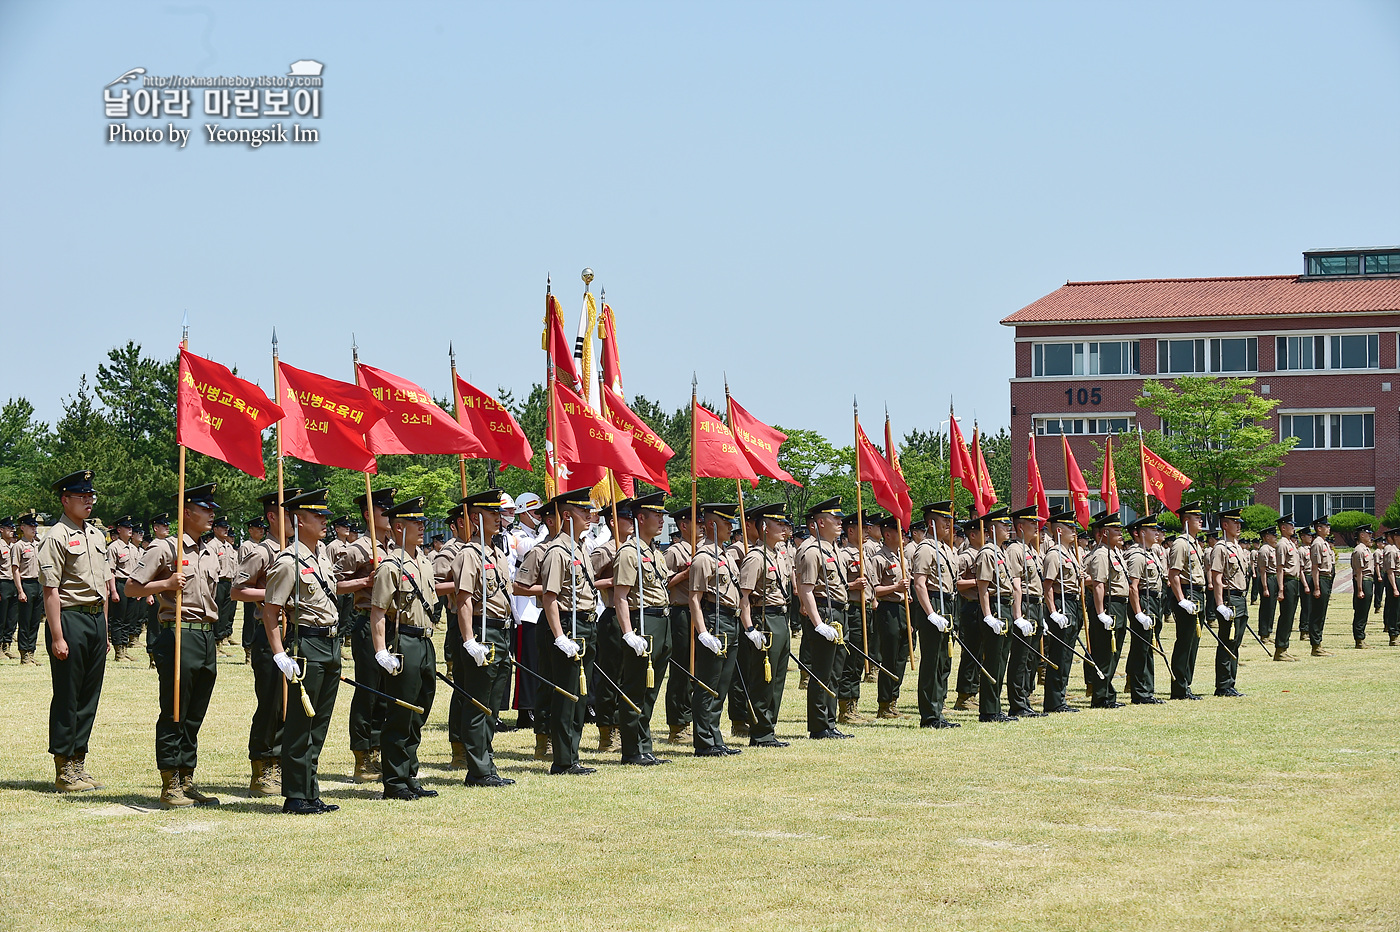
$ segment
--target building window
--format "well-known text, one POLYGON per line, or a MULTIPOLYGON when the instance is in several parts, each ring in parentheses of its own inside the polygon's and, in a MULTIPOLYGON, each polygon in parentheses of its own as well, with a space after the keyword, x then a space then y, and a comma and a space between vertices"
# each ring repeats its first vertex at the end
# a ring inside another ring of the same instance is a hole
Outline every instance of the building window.
POLYGON ((1129 375, 1139 373, 1139 341, 1115 341, 1084 343, 1038 343, 1033 345, 1033 375, 1037 377, 1053 376, 1098 375, 1129 375))
POLYGON ((1210 340, 1210 372, 1257 372, 1257 337, 1247 338, 1223 338, 1210 340))
POLYGON ((1357 334, 1353 335, 1315 335, 1276 337, 1276 370, 1379 369, 1379 334, 1357 334))
POLYGON ((1361 263, 1359 253, 1349 255, 1316 255, 1307 257, 1307 274, 1311 276, 1353 275, 1360 274, 1361 263))
POLYGON ((1038 435, 1072 435, 1079 434, 1096 435, 1119 434, 1136 430, 1135 418, 1128 416, 1093 418, 1049 417, 1035 419, 1035 430, 1038 435))
POLYGON ((1275 370, 1308 370, 1325 368, 1325 356, 1326 340, 1324 336, 1303 336, 1277 337, 1275 370))
POLYGON ((1324 516, 1347 510, 1362 511, 1374 515, 1375 503, 1375 494, 1373 490, 1334 492, 1303 492, 1282 494, 1280 501, 1280 514, 1292 514, 1298 527, 1310 523, 1324 516))
POLYGON ((1329 362, 1329 369, 1379 369, 1378 354, 1379 334, 1362 334, 1360 335, 1333 335, 1330 339, 1331 356, 1329 362))
POLYGON ((1369 254, 1365 256, 1364 266, 1366 274, 1400 274, 1400 252, 1369 254))
POLYGON ((1281 434, 1282 438, 1294 437, 1298 438, 1297 449, 1366 449, 1374 447, 1374 413, 1343 413, 1331 414, 1320 413, 1316 414, 1280 414, 1281 434))
POLYGON ((1164 374, 1190 374, 1206 371, 1205 340, 1158 340, 1158 372, 1164 374))

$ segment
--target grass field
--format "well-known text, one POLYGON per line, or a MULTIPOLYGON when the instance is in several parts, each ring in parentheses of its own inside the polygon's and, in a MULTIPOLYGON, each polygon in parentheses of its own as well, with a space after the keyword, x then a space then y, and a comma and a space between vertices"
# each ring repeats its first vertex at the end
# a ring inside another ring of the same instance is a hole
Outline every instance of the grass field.
MULTIPOLYGON (((324 795, 343 809, 326 817, 281 816, 276 801, 246 799, 251 673, 232 658, 223 666, 201 742, 201 786, 225 801, 218 809, 154 812, 159 784, 152 760, 157 678, 142 665, 110 665, 88 765, 108 789, 64 798, 51 792, 52 762, 46 755, 47 667, 0 666, 6 749, 0 793, 0 926, 7 930, 100 928, 165 929, 839 929, 1400 929, 1400 652, 1372 627, 1371 651, 1351 650, 1349 617, 1334 603, 1327 645, 1337 656, 1272 664, 1257 644, 1246 643, 1240 687, 1248 697, 1085 712, 1005 725, 980 725, 965 712, 960 730, 919 730, 913 718, 858 727, 855 741, 803 740, 804 694, 790 680, 780 736, 798 739, 784 750, 747 749, 741 757, 704 761, 662 743, 672 767, 623 768, 610 753, 593 777, 547 777, 528 733, 497 736, 498 764, 520 783, 502 790, 468 790, 449 772, 443 692, 424 742, 424 782, 443 794, 407 804, 375 800, 376 788, 351 785, 346 723, 350 687, 341 692, 322 765, 324 795)), ((1210 693, 1213 653, 1203 645, 1196 689, 1210 693)), ((595 728, 585 733, 585 763, 597 763, 595 728)), ((862 711, 874 713, 869 686, 862 711)))

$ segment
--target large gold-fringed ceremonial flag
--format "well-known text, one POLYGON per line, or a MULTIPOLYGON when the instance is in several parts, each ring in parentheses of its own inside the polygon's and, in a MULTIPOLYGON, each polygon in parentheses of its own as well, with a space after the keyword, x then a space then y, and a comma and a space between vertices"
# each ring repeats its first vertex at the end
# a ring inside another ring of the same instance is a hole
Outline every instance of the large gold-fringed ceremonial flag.
POLYGON ((366 435, 370 450, 377 455, 394 454, 463 454, 470 458, 487 458, 487 450, 483 442, 444 411, 421 386, 394 374, 361 363, 357 365, 357 382, 386 408, 387 416, 370 427, 366 435))
POLYGON ((188 448, 223 461, 260 480, 265 477, 261 431, 284 418, 283 409, 275 403, 255 384, 239 378, 223 365, 193 354, 182 348, 180 352, 177 391, 177 442, 188 448))
POLYGON ((592 407, 596 407, 593 382, 594 364, 594 349, 592 339, 598 324, 598 313, 596 303, 591 293, 585 292, 580 321, 574 347, 574 356, 579 365, 579 373, 582 387, 579 393, 583 400, 592 407))

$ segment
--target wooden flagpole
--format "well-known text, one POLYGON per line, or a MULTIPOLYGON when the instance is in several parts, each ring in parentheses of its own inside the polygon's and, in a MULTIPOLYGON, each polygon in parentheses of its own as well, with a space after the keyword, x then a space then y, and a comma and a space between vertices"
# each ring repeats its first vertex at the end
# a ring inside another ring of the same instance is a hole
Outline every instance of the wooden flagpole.
MULTIPOLYGON (((449 347, 449 355, 454 404, 454 416, 460 426, 462 422, 462 401, 458 385, 457 372, 455 366, 455 355, 451 341, 449 347)), ((462 497, 467 497, 467 479, 465 469, 465 463, 466 457, 464 453, 459 455, 459 467, 462 497)))

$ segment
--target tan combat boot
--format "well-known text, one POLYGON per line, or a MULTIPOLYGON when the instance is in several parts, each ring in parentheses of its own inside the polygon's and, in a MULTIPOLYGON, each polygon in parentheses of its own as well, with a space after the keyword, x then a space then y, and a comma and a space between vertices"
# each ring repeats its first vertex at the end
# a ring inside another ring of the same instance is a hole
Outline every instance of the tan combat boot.
POLYGON ((267 784, 272 790, 272 795, 280 795, 282 790, 282 775, 280 758, 268 758, 263 761, 264 767, 264 778, 267 784))
POLYGON ((1276 661, 1291 662, 1295 662, 1297 659, 1285 650, 1276 647, 1273 659, 1276 661))
POLYGON ((1367 646, 1365 640, 1356 640, 1355 645, 1356 649, 1367 649, 1367 646))
POLYGON ((535 750, 534 755, 535 759, 544 761, 552 759, 552 750, 549 736, 542 734, 536 734, 535 750))
POLYGON ((127 652, 127 648, 123 645, 114 646, 114 653, 113 658, 114 662, 120 662, 128 659, 127 652))
MULTIPOLYGON (((462 770, 467 768, 468 764, 465 746, 462 742, 451 742, 452 758, 448 768, 450 770, 462 770)), ((543 736, 537 736, 537 744, 538 738, 543 736)))
POLYGON ((0 655, 3 655, 7 659, 15 659, 13 654, 10 649, 11 646, 9 642, 0 644, 0 655))
POLYGON ((1326 657, 1335 655, 1331 652, 1326 650, 1319 645, 1314 645, 1311 650, 1311 655, 1315 657, 1326 657))
POLYGON ((805 690, 808 688, 809 676, 806 671, 801 671, 799 679, 798 688, 800 690, 805 690))
POLYGON ((669 732, 668 743, 676 745, 688 744, 692 742, 692 734, 689 726, 671 726, 669 732))
POLYGON ((38 666, 35 654, 35 652, 21 652, 21 665, 31 665, 38 666))
POLYGON ((193 783, 193 768, 180 768, 179 775, 183 794, 198 806, 219 806, 219 799, 202 793, 193 783))
POLYGON ((968 710, 968 701, 973 698, 973 694, 959 692, 953 707, 955 710, 964 711, 968 710))
POLYGON ((82 781, 87 783, 95 789, 102 789, 106 786, 97 781, 86 769, 85 764, 86 754, 76 755, 72 758, 77 775, 82 781))
POLYGON ((880 703, 877 713, 877 718, 882 719, 899 719, 905 717, 902 713, 898 712, 893 701, 892 702, 880 703))
POLYGON ((266 761, 261 759, 250 760, 251 774, 249 786, 249 797, 268 797, 274 795, 268 786, 266 780, 266 761))
POLYGON ((735 737, 746 737, 750 736, 750 724, 746 721, 731 720, 731 735, 735 737))
POLYGON ((244 665, 251 666, 252 649, 250 648, 244 648, 245 654, 244 665))
POLYGON ((616 730, 615 726, 602 725, 598 726, 599 734, 598 752, 604 752, 616 749, 616 730))
POLYGON ((55 787, 58 792, 63 793, 90 791, 96 789, 93 785, 81 779, 73 758, 69 758, 62 755, 54 755, 55 768, 56 772, 55 781, 55 787))
POLYGON ((857 700, 840 700, 838 704, 838 723, 845 724, 867 724, 869 720, 858 712, 857 700))
POLYGON ((876 672, 872 671, 865 674, 863 678, 862 682, 868 684, 875 684, 877 680, 876 672))
POLYGON ((366 751, 352 750, 355 763, 353 777, 354 782, 362 784, 377 782, 380 774, 375 773, 371 765, 370 757, 372 752, 366 751))
POLYGON ((176 770, 161 770, 162 790, 159 802, 163 809, 172 809, 188 807, 195 804, 194 800, 185 795, 182 784, 180 772, 176 770))
POLYGON ((1400 635, 1391 635, 1389 639, 1389 646, 1400 646, 1400 635))

